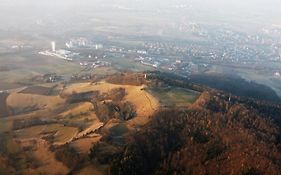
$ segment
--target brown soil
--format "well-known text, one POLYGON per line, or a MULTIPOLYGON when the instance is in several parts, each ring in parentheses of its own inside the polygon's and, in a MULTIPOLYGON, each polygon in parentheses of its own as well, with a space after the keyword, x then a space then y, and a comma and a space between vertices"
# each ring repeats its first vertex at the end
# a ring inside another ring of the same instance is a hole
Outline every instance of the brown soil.
POLYGON ((51 93, 52 89, 52 88, 40 86, 30 86, 32 87, 28 87, 20 92, 21 93, 25 94, 29 94, 44 95, 49 95, 51 93))

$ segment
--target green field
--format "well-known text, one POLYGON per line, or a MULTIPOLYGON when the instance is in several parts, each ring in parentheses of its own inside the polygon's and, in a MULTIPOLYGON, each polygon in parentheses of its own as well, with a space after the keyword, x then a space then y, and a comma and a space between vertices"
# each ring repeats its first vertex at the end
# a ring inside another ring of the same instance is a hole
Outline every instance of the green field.
POLYGON ((159 99, 160 103, 164 106, 172 107, 173 106, 182 107, 187 106, 195 102, 198 97, 201 94, 198 92, 187 89, 172 87, 156 87, 154 88, 150 88, 149 91, 155 96, 159 99))
POLYGON ((54 134, 54 138, 53 142, 56 143, 64 143, 68 141, 72 138, 78 133, 78 129, 74 127, 70 127, 64 126, 60 124, 51 124, 49 125, 43 125, 35 126, 27 128, 21 129, 23 130, 16 131, 16 134, 17 138, 22 139, 28 139, 35 138, 39 138, 41 134, 46 133, 52 133, 54 134))
POLYGON ((147 66, 143 65, 140 63, 136 62, 132 59, 126 58, 124 58, 120 55, 118 55, 118 56, 106 58, 106 62, 107 61, 111 62, 112 66, 113 67, 118 70, 124 70, 140 72, 143 71, 154 70, 154 68, 147 66))
POLYGON ((45 74, 50 73, 56 73, 59 75, 71 75, 74 73, 78 73, 81 69, 80 65, 76 64, 72 62, 67 62, 64 60, 54 57, 45 56, 39 55, 35 50, 30 52, 11 53, 7 54, 0 54, 0 65, 8 70, 1 71, 0 74, 1 83, 0 84, 0 90, 3 90, 17 88, 24 86, 24 84, 31 84, 35 83, 30 81, 33 76, 45 74))
POLYGON ((0 119, 0 134, 6 132, 8 132, 12 130, 13 121, 8 120, 4 119, 0 119))

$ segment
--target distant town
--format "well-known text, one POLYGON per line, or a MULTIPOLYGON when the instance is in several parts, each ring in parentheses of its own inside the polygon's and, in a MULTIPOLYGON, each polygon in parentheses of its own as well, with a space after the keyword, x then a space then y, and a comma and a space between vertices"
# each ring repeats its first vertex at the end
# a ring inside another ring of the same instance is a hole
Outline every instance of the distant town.
POLYGON ((69 61, 75 62, 81 66, 93 69, 100 67, 106 67, 111 66, 111 61, 105 58, 112 56, 124 58, 135 61, 135 62, 154 69, 168 71, 178 73, 182 75, 188 75, 192 73, 208 71, 214 65, 226 67, 264 70, 268 74, 270 74, 274 77, 281 77, 281 71, 278 67, 272 66, 276 63, 281 63, 281 43, 277 38, 271 37, 272 34, 281 35, 281 26, 272 26, 263 28, 261 34, 257 35, 249 35, 245 33, 238 32, 228 29, 224 26, 220 26, 218 30, 206 25, 201 25, 194 22, 178 26, 178 30, 182 32, 187 31, 191 32, 196 37, 196 41, 184 41, 180 42, 166 41, 152 41, 140 40, 143 44, 133 47, 127 46, 98 43, 93 40, 83 37, 78 37, 72 38, 65 42, 64 48, 56 48, 56 41, 50 42, 50 50, 40 51, 39 54, 48 56, 57 57, 69 61))

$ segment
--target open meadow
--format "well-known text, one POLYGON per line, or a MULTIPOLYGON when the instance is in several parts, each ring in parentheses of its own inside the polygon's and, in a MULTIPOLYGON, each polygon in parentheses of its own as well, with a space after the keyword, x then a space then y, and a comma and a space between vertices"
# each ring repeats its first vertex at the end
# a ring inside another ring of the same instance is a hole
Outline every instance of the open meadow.
POLYGON ((187 89, 171 87, 153 87, 155 88, 150 88, 149 91, 156 97, 157 97, 162 105, 168 107, 174 106, 175 107, 186 107, 194 103, 200 94, 198 92, 187 89))

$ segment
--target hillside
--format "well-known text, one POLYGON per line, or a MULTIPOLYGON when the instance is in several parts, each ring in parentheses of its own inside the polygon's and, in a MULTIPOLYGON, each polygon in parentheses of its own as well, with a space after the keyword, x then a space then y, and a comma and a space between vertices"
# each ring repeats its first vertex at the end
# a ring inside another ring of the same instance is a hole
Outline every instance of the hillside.
POLYGON ((185 78, 160 72, 154 72, 136 73, 126 72, 88 81, 73 81, 68 84, 43 84, 27 87, 20 91, 2 95, 0 107, 4 109, 0 121, 0 173, 21 174, 88 174, 113 175, 186 174, 232 174, 236 175, 257 174, 281 174, 281 118, 281 105, 275 102, 267 101, 260 101, 253 98, 242 97, 192 82, 185 78))
POLYGON ((281 170, 281 151, 280 138, 278 141, 278 136, 280 133, 278 126, 273 124, 270 120, 262 117, 257 111, 248 108, 241 104, 232 104, 224 100, 217 97, 215 93, 204 92, 191 108, 182 110, 176 109, 167 110, 159 112, 147 126, 141 131, 132 136, 129 143, 115 160, 111 167, 111 174, 192 174, 196 175, 201 174, 280 174, 281 170))
MULTIPOLYGON (((3 166, 0 166, 0 173, 5 172, 24 174, 67 174, 73 170, 85 168, 88 172, 94 169, 85 165, 89 164, 88 158, 88 154, 93 144, 105 138, 110 139, 116 144, 123 145, 125 142, 125 137, 137 128, 141 127, 150 121, 151 117, 160 107, 158 99, 146 90, 147 85, 144 79, 140 82, 136 84, 136 80, 141 80, 142 74, 126 74, 127 76, 120 75, 118 80, 109 76, 105 78, 86 82, 73 82, 66 85, 61 83, 53 84, 39 84, 34 86, 24 87, 19 91, 9 93, 1 93, 0 133, 0 156, 3 166)), ((95 167, 94 172, 98 172, 95 167)))
POLYGON ((111 152, 101 153, 103 147, 115 145, 109 140, 103 139, 92 148, 90 155, 92 159, 102 164, 110 164, 110 174, 138 175, 151 174, 217 174, 280 174, 281 170, 281 154, 280 119, 278 115, 281 111, 281 107, 277 104, 270 102, 263 102, 243 97, 233 95, 204 86, 193 84, 186 81, 175 78, 170 78, 157 73, 150 73, 151 86, 159 87, 173 86, 184 88, 188 88, 202 92, 198 99, 189 107, 173 107, 163 108, 154 115, 149 123, 138 131, 127 136, 127 144, 121 147, 115 146, 115 151, 111 152))

